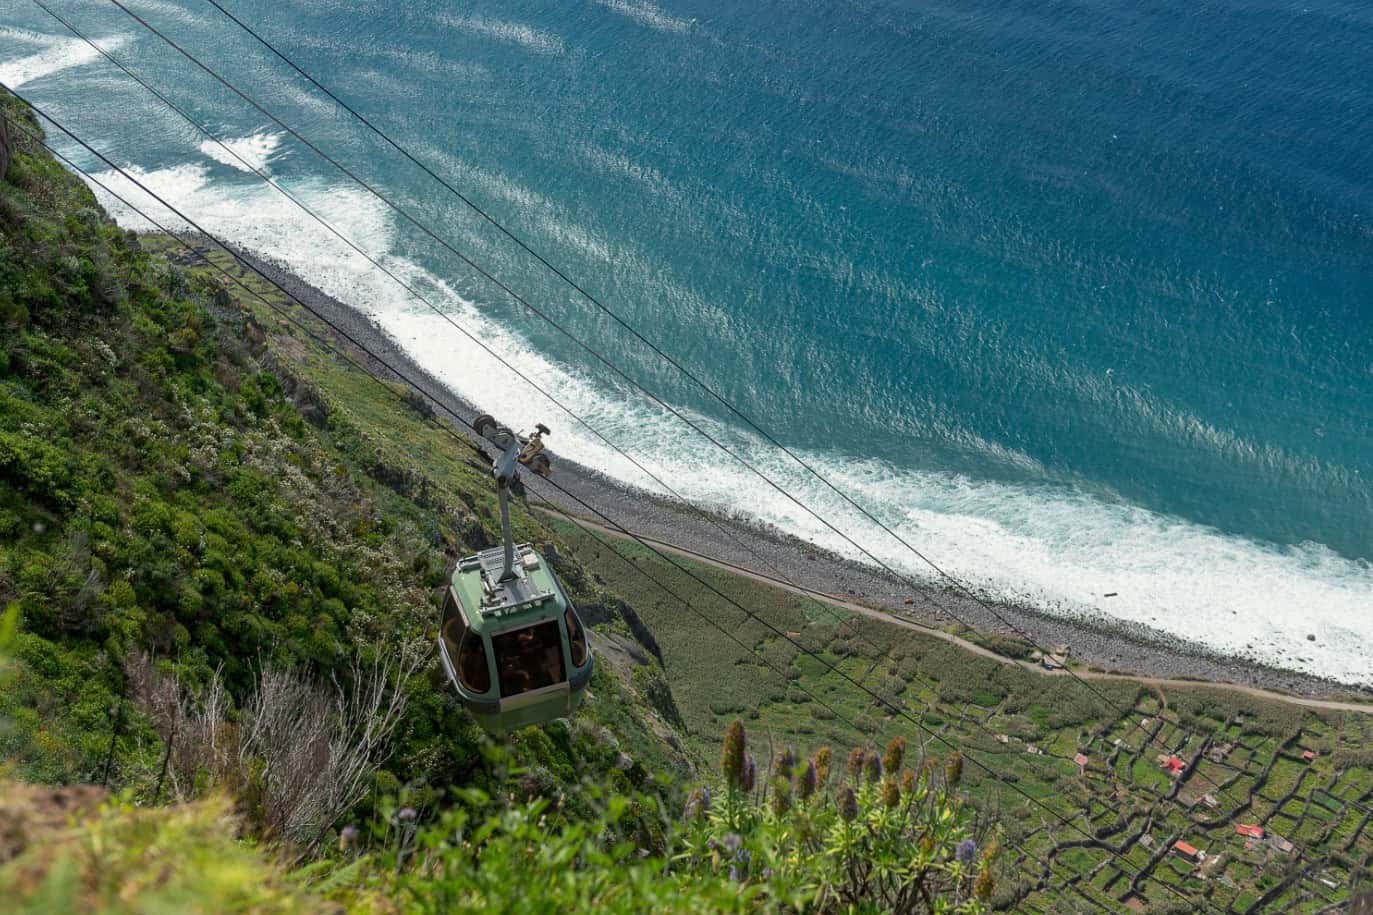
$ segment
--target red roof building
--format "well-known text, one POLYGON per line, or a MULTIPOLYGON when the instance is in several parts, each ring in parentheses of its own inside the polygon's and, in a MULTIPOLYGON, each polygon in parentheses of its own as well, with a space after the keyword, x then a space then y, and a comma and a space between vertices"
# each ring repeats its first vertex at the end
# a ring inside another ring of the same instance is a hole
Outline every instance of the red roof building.
POLYGON ((1085 754, 1079 753, 1074 756, 1073 760, 1080 768, 1086 766, 1090 760, 1085 754))
POLYGON ((1310 750, 1305 750, 1302 754, 1302 758, 1306 761, 1310 761, 1314 760, 1315 756, 1314 752, 1310 750))
POLYGON ((1190 860, 1197 860, 1200 854, 1198 849, 1186 842, 1179 840, 1173 845, 1173 850, 1181 856, 1190 860))
POLYGON ((1255 825, 1245 825, 1241 824, 1236 826, 1236 832, 1240 835, 1255 839, 1262 839, 1264 836, 1264 830, 1261 826, 1255 825))
POLYGON ((1160 756, 1158 760, 1160 767, 1168 771, 1175 776, 1179 774, 1186 766, 1184 761, 1175 756, 1170 755, 1168 756, 1160 756))

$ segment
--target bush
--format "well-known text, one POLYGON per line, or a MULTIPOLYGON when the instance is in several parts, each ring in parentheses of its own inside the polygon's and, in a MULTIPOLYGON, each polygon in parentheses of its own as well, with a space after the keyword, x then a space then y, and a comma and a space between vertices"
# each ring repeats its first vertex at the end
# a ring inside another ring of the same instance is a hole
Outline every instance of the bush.
POLYGON ((984 835, 974 837, 958 791, 962 764, 923 767, 919 773, 903 768, 906 741, 896 738, 882 757, 857 749, 851 754, 848 778, 829 776, 829 752, 802 761, 785 749, 772 767, 760 766, 748 752, 745 728, 736 720, 727 736, 721 762, 725 781, 715 794, 700 788, 687 803, 680 852, 673 858, 672 872, 721 879, 785 907, 796 905, 815 912, 933 911, 928 902, 945 912, 982 912, 993 887, 991 868, 994 846, 984 835), (770 785, 761 782, 766 767, 776 777, 770 785))

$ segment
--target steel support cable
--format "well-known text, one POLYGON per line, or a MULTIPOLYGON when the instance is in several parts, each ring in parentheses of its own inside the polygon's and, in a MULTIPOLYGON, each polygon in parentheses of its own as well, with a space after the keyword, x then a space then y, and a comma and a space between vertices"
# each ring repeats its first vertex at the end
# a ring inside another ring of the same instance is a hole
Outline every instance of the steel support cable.
MULTIPOLYGON (((590 508, 590 506, 586 506, 586 504, 585 502, 578 499, 570 493, 566 493, 566 490, 563 490, 564 494, 565 492, 568 497, 573 497, 573 499, 579 501, 579 503, 584 504, 584 506, 589 508, 589 510, 595 511, 595 508, 590 508)), ((1357 804, 1357 802, 1350 802, 1346 801, 1352 806, 1355 806, 1355 809, 1366 809, 1361 807, 1363 806, 1357 804)), ((1213 781, 1209 779, 1207 779, 1212 785, 1213 786, 1217 788, 1215 789, 1221 790, 1223 794, 1223 789, 1219 789, 1219 786, 1216 786, 1215 782, 1211 782, 1213 781)), ((384 359, 382 362, 383 365, 387 365, 387 368, 392 371, 394 372, 395 371, 393 367, 392 369, 389 364, 384 363, 384 359)), ((413 385, 413 382, 411 382, 413 386, 415 386, 417 390, 422 390, 423 393, 423 387, 421 387, 418 385, 413 385)), ((438 403, 437 398, 432 398, 431 396, 431 400, 435 400, 435 403, 438 403)), ((350 340, 350 342, 354 342, 354 345, 358 345, 356 341, 351 341, 351 338, 349 338, 350 340)), ((634 537, 634 539, 638 540, 636 536, 635 538, 633 533, 628 535, 634 537)), ((861 684, 855 683, 855 686, 857 686, 861 687, 861 684)), ((607 518, 607 522, 611 520, 607 518)), ((1168 800, 1168 798, 1164 798, 1164 800, 1168 800)), ((1066 758, 1064 757, 1056 757, 1059 758, 1066 758)), ((604 518, 604 515, 602 515, 600 516, 604 518)), ((44 117, 47 117, 47 115, 44 115, 44 117)), ((163 202, 163 205, 165 205, 165 202, 163 202)), ((321 316, 317 315, 315 316, 319 317, 321 316)), ((643 541, 640 541, 640 543, 643 543, 643 541)), ((676 563, 673 563, 673 565, 676 565, 676 563)), ((1166 720, 1167 722, 1167 718, 1162 720, 1166 720)), ((1178 725, 1178 727, 1181 727, 1181 725, 1178 725)), ((983 730, 986 730, 986 728, 983 728, 983 730)), ((559 487, 559 489, 562 489, 560 486, 559 487)), ((405 377, 401 375, 402 377, 403 378, 405 377)), ((312 309, 312 313, 314 313, 313 311, 312 309)), ((1186 731, 1185 729, 1184 727, 1184 731, 1186 731)), ((129 75, 132 76, 132 74, 129 75)), ((51 120, 51 118, 48 119, 51 120)), ((242 159, 239 160, 242 161, 242 159)), ((113 165, 113 163, 110 164, 113 165)), ((327 321, 324 322, 327 323, 327 321)), ((398 373, 398 372, 396 373, 399 375, 398 373)), ((599 512, 596 513, 599 514, 599 512)), ((345 336, 346 338, 346 333, 345 336)), ((575 419, 575 414, 574 417, 575 419)), ((864 690, 867 691, 869 690, 864 690)))
MULTIPOLYGON (((550 261, 451 183, 442 177, 364 115, 346 102, 245 22, 228 10, 217 0, 205 0, 274 55, 406 159, 439 184, 599 310, 605 314, 712 398, 860 512, 871 522, 894 538, 936 572, 1010 628, 1016 628, 998 615, 994 609, 960 580, 933 562, 919 549, 907 542, 840 489, 810 464, 691 370, 649 338, 566 273, 550 261)), ((887 569, 892 574, 904 578, 893 570, 887 569)))
MULTIPOLYGON (((317 319, 348 339, 371 358, 412 386, 423 392, 416 383, 351 337, 323 316, 260 271, 234 250, 205 231, 117 167, 102 158, 122 175, 194 228, 198 234, 212 241, 241 264, 253 270, 317 319)), ((230 281, 250 294, 351 366, 381 386, 382 390, 394 396, 398 394, 363 364, 308 327, 283 308, 271 301, 223 267, 207 258, 207 262, 230 281)), ((194 247, 186 239, 153 218, 136 205, 44 141, 20 127, 20 131, 30 139, 47 149, 69 167, 103 190, 164 234, 179 241, 190 249, 194 247)), ((837 720, 861 734, 868 730, 870 744, 878 729, 876 722, 867 729, 803 687, 799 686, 811 699, 831 712, 837 720)), ((761 660, 778 676, 783 685, 792 685, 785 672, 775 664, 760 656, 761 660)), ((461 444, 470 444, 469 440, 448 423, 441 428, 461 444)), ((757 649, 749 647, 735 635, 722 628, 724 634, 750 654, 758 654, 757 649)), ((617 558, 633 567, 632 563, 618 551, 588 532, 599 543, 606 546, 617 558)), ((717 625, 693 606, 687 608, 712 625, 717 625)), ((56 121, 52 122, 83 146, 83 142, 56 121)), ((703 764, 707 764, 700 754, 689 750, 703 764)), ((448 411, 454 420, 463 421, 458 414, 448 411)), ((44 119, 53 120, 40 111, 44 119)))
MULTIPOLYGON (((284 129, 286 130, 322 158, 329 162, 346 175, 363 187, 375 196, 399 213, 435 240, 465 261, 475 270, 491 281, 529 309, 551 324, 565 334, 585 350, 590 353, 618 374, 632 385, 634 385, 665 409, 672 413, 692 428, 695 429, 713 443, 730 454, 746 466, 745 466, 800 507, 801 507, 819 520, 836 533, 838 534, 855 547, 870 557, 892 575, 903 579, 905 577, 900 575, 866 549, 862 547, 841 531, 840 531, 760 472, 750 464, 741 458, 730 449, 729 449, 699 428, 687 418, 654 395, 641 385, 640 385, 611 363, 597 352, 572 335, 538 309, 526 301, 511 289, 472 261, 445 241, 440 238, 431 229, 421 224, 390 200, 386 198, 369 185, 343 166, 319 149, 294 130, 264 108, 253 99, 216 73, 180 46, 177 44, 132 11, 129 10, 116 0, 111 0, 112 3, 134 19, 184 56, 205 72, 220 82, 284 129)), ((65 25, 79 37, 81 37, 89 43, 100 53, 150 91, 156 95, 190 122, 191 124, 218 143, 227 150, 231 155, 234 155, 235 158, 244 163, 245 165, 290 199, 356 251, 389 275, 414 295, 423 300, 423 297, 389 272, 372 258, 342 236, 335 230, 297 200, 273 182, 257 169, 242 159, 238 154, 224 146, 224 144, 219 139, 199 125, 176 106, 117 61, 97 45, 80 35, 78 32, 67 22, 58 16, 37 0, 35 2, 65 25)), ((652 478, 681 501, 685 504, 691 504, 677 493, 670 486, 668 486, 655 476, 642 467, 642 465, 637 461, 630 457, 622 450, 610 443, 597 430, 590 430, 599 438, 623 456, 630 460, 633 464, 652 478)), ((1082 685, 1086 687, 1105 702, 1115 708, 1118 714, 1124 715, 1127 712, 1111 702, 1110 699, 1094 688, 1074 672, 1065 668, 1065 671, 1082 685)), ((963 590, 985 608, 1010 628, 1020 633, 1022 636, 1029 637, 1011 624, 993 610, 991 607, 965 588, 963 590)), ((449 316, 443 313, 426 301, 427 304, 451 324, 452 324, 471 339, 474 339, 449 316)), ((954 614, 936 600, 932 596, 927 595, 930 601, 963 624, 969 625, 955 614, 954 614)), ((894 536, 897 536, 846 496, 843 497, 861 511, 875 523, 877 523, 879 527, 882 527, 894 536)), ((758 429, 766 437, 789 454, 792 453, 765 433, 765 430, 758 429)), ((930 560, 909 544, 904 544, 928 563, 930 560)), ((947 575, 944 571, 932 563, 929 564, 938 572, 951 578, 956 584, 961 584, 947 575)), ((1218 791, 1224 792, 1214 781, 1207 779, 1218 791)), ((565 409, 562 404, 550 397, 551 400, 559 407, 565 409)), ((732 533, 721 530, 737 542, 737 538, 734 538, 732 533)), ((740 416, 756 427, 756 424, 747 417, 740 416)), ((581 419, 569 411, 569 415, 571 415, 581 423, 581 419)), ((1171 722, 1181 729, 1182 726, 1175 722, 1171 722)), ((835 488, 827 480, 826 483, 833 489, 835 488)), ((717 528, 721 527, 712 520, 711 523, 715 524, 717 528)), ((1170 720, 1166 718, 1166 716, 1159 716, 1163 718, 1164 721, 1170 720)), ((757 555, 750 547, 749 552, 757 555)), ((815 471, 807 465, 807 470, 815 471)), ((687 372, 690 377, 701 383, 687 372)), ((254 37, 257 37, 261 41, 261 38, 255 34, 254 37)), ((681 366, 676 366, 685 372, 681 366)), ((507 366, 513 369, 507 362, 507 366)), ((547 392, 541 392, 548 396, 547 392)), ((835 491, 842 496, 842 493, 838 493, 837 489, 835 491)), ((1039 646, 1042 652, 1044 649, 1039 646)), ((664 358, 669 358, 664 354, 664 358)), ((713 396, 718 396, 711 392, 713 396)), ((277 53, 285 59, 284 56, 277 53)), ((313 79, 310 81, 315 82, 313 79)), ((583 425, 587 425, 583 422, 583 425)), ((1163 747, 1165 750, 1167 747, 1163 747)), ((799 461, 800 459, 796 458, 799 461)), ((782 576, 785 579, 785 576, 782 576)))
MULTIPOLYGON (((297 327, 309 334, 313 339, 333 352, 359 371, 363 372, 372 381, 378 383, 385 392, 398 396, 396 391, 387 385, 370 370, 348 354, 344 353, 329 341, 307 327, 285 310, 271 301, 252 287, 244 283, 230 272, 209 260, 211 266, 219 270, 228 279, 240 287, 256 297, 271 309, 278 313, 297 327)), ((166 227, 150 216, 146 212, 135 205, 126 198, 118 193, 91 174, 83 169, 64 155, 50 146, 42 140, 21 129, 21 131, 26 133, 30 138, 41 144, 68 165, 77 172, 80 173, 94 184, 101 188, 120 202, 127 206, 150 224, 153 225, 172 238, 179 240, 183 246, 187 247, 188 250, 192 250, 192 246, 170 229, 166 227)), ((242 256, 228 246, 221 242, 212 235, 207 232, 183 213, 178 212, 174 207, 170 206, 168 202, 164 201, 147 188, 142 185, 135 179, 127 173, 120 169, 107 159, 99 157, 119 173, 138 187, 142 191, 151 196, 168 209, 172 211, 179 218, 189 225, 204 238, 210 239, 230 256, 234 257, 242 264, 258 273, 259 277, 265 280, 269 283, 276 284, 274 280, 260 271, 258 271, 251 262, 243 260, 242 256)), ((307 305, 292 294, 287 290, 280 286, 276 286, 281 292, 289 297, 311 313, 318 320, 322 321, 344 337, 348 339, 355 346, 360 349, 375 361, 394 374, 403 379, 407 383, 416 383, 404 375, 404 373, 397 370, 388 363, 377 354, 372 352, 359 343, 354 339, 349 337, 345 334, 329 320, 325 317, 316 312, 307 305)), ((757 656, 757 651, 753 650, 741 641, 735 634, 723 628, 705 615, 694 606, 675 592, 669 592, 670 596, 673 596, 682 602, 690 610, 715 628, 719 629, 724 635, 744 649, 749 654, 757 656)), ((817 697, 803 686, 797 686, 801 690, 806 692, 806 694, 820 705, 832 712, 838 720, 847 725, 860 735, 866 729, 860 725, 855 721, 839 710, 834 708, 822 699, 817 697)), ((69 133, 69 136, 73 136, 73 139, 84 146, 86 145, 81 139, 69 131, 61 124, 53 120, 49 115, 41 113, 45 119, 50 121, 64 132, 69 133)), ((446 425, 442 427, 457 441, 467 444, 467 438, 465 438, 455 429, 451 425, 446 425)), ((792 681, 785 679, 785 672, 769 661, 765 658, 761 658, 763 662, 780 675, 784 682, 789 684, 792 681)), ((620 552, 615 550, 607 544, 593 536, 593 539, 596 539, 598 543, 605 545, 623 562, 630 563, 620 552)), ((89 147, 85 147, 98 157, 101 155, 89 147)), ((571 493, 567 493, 568 496, 576 498, 571 493)), ((458 415, 454 414, 454 418, 461 419, 458 415)))
MULTIPOLYGON (((477 265, 453 248, 441 239, 439 239, 435 234, 409 216, 395 204, 388 200, 369 185, 359 179, 351 172, 325 154, 303 137, 301 135, 282 122, 240 90, 239 90, 210 69, 137 15, 131 12, 116 0, 110 1, 156 35, 161 38, 189 60, 190 60, 203 70, 229 88, 260 111, 265 115, 271 118, 282 127, 314 151, 315 153, 331 163, 374 195, 405 216, 410 221, 418 226, 434 239, 452 251, 480 273, 499 286, 518 301, 519 301, 536 314, 548 321, 580 345, 584 349, 593 354, 601 361, 630 383, 644 391, 647 394, 663 407, 681 419, 706 437, 720 447, 728 453, 737 458, 742 463, 756 474, 758 475, 775 488, 833 530, 854 546, 862 551, 893 575, 901 576, 867 550, 863 548, 842 532, 827 521, 805 506, 788 493, 787 493, 745 461, 740 458, 727 448, 693 424, 690 420, 683 416, 660 399, 635 382, 616 367, 609 363, 610 362, 555 323, 540 311, 535 308, 491 275, 487 273, 477 265)), ((355 246, 291 195, 273 182, 262 173, 227 147, 211 133, 195 123, 195 121, 167 99, 161 93, 159 93, 144 81, 140 79, 125 67, 101 49, 99 46, 80 35, 80 33, 67 22, 37 0, 34 2, 65 25, 79 37, 91 44, 100 53, 188 120, 192 125, 203 132, 246 166, 252 171, 290 199, 323 225, 332 233, 351 246, 375 266, 384 271, 414 295, 423 300, 423 297, 418 295, 418 293, 406 285, 355 245, 355 246)), ((632 458, 621 449, 609 442, 595 429, 593 429, 573 413, 571 411, 566 411, 578 421, 592 431, 595 435, 665 488, 664 489, 671 493, 685 504, 691 504, 677 493, 670 486, 668 486, 653 474, 642 467, 640 463, 632 458)), ((1110 700, 1098 691, 1092 688, 1081 678, 1071 671, 1067 671, 1082 685, 1087 686, 1088 689, 1106 702, 1116 708, 1119 714, 1127 714, 1117 706, 1114 705, 1110 700)), ((471 339, 475 342, 481 343, 464 330, 466 330, 458 325, 451 319, 451 316, 445 315, 432 305, 426 301, 426 304, 429 304, 433 309, 471 339)), ((931 602, 958 620, 958 616, 949 611, 937 601, 931 598, 931 602)), ((568 409, 549 395, 540 389, 547 396, 560 408, 567 410, 568 409)), ((1213 787, 1224 794, 1223 789, 1212 780, 1206 779, 1213 787)), ((992 610, 993 614, 1004 623, 1014 630, 1016 628, 1007 622, 992 610)), ((992 609, 974 595, 969 592, 969 595, 990 610, 992 609)), ((732 533, 724 530, 721 528, 722 531, 732 538, 735 539, 738 543, 737 538, 734 538, 732 533)), ((749 552, 756 556, 757 554, 750 547, 749 552)), ((514 371, 513 366, 509 366, 508 363, 504 363, 504 360, 500 360, 514 371)), ((711 521, 717 528, 721 527, 711 519, 711 521)), ((1181 728, 1181 725, 1175 722, 1170 722, 1181 728)), ((871 519, 880 526, 880 522, 876 522, 876 519, 871 519)), ((516 370, 516 374, 520 374, 521 377, 525 377, 516 370)), ((1159 716, 1167 721, 1166 716, 1159 716)), ((537 389, 538 386, 529 383, 537 389)), ((932 566, 942 573, 942 570, 932 566)), ((489 348, 482 346, 490 352, 489 348)), ((860 506, 854 505, 862 510, 860 506)), ((526 381, 529 382, 529 379, 525 378, 526 381)), ((777 443, 779 447, 784 447, 777 443)), ((919 555, 919 551, 914 551, 919 555)), ((416 388, 422 390, 419 386, 416 388)), ((921 558, 924 559, 925 557, 922 555, 921 558)), ((782 576, 786 580, 786 576, 782 576)), ((913 546, 911 549, 914 550, 913 546)), ((960 619, 959 621, 964 622, 960 619)))
MULTIPOLYGON (((217 0, 207 0, 208 2, 293 70, 597 308, 926 564, 959 591, 979 605, 1002 624, 1030 643, 1046 657, 1050 653, 1027 633, 1009 621, 963 582, 937 564, 915 546, 874 516, 864 507, 841 490, 814 467, 675 358, 647 337, 370 120, 342 99, 217 0)), ((894 570, 769 480, 766 482, 855 547, 859 549, 887 572, 923 591, 920 586, 894 570)), ((1130 713, 1065 666, 1064 671, 1123 717, 1130 713)), ((690 426, 697 427, 612 365, 611 368, 690 426)), ((760 477, 764 476, 747 462, 710 436, 700 433, 760 477)), ((965 626, 975 629, 956 614, 926 593, 927 600, 965 626)), ((1157 717, 1188 733, 1192 732, 1161 712, 1157 717)), ((1200 776, 1223 795, 1224 789, 1205 775, 1200 776)), ((587 350, 585 345, 555 323, 554 326, 587 350)), ((607 362, 596 353, 593 353, 602 362, 607 362)), ((505 289, 519 301, 520 297, 505 289)), ((1126 737, 1139 727, 1131 728, 1126 737)))
MULTIPOLYGON (((275 287, 323 323, 342 336, 376 362, 409 384, 415 385, 404 373, 392 366, 383 358, 354 339, 331 322, 324 316, 315 311, 248 260, 200 226, 179 210, 163 199, 83 140, 79 136, 8 87, 0 84, 2 88, 24 101, 39 114, 112 169, 193 228, 196 233, 210 240, 264 280, 275 287)), ((838 669, 823 658, 791 639, 784 631, 780 630, 697 576, 689 569, 679 565, 633 533, 555 482, 550 480, 550 485, 598 516, 609 525, 682 572, 704 587, 735 607, 747 617, 758 622, 778 636, 787 640, 799 651, 814 659, 876 701, 897 715, 908 720, 932 738, 955 750, 961 749, 941 735, 932 731, 920 721, 871 690, 854 681, 851 676, 838 669)), ((1069 819, 1058 814, 1051 808, 1011 782, 1006 781, 982 761, 964 752, 965 758, 984 771, 994 780, 1005 784, 1028 801, 1048 813, 1059 825, 1068 827, 1092 841, 1096 841, 1092 836, 1069 819)), ((710 625, 749 651, 753 652, 728 630, 695 607, 685 598, 640 568, 641 573, 661 589, 710 625)), ((292 319, 292 323, 301 328, 336 354, 366 374, 386 391, 400 399, 399 393, 374 376, 371 371, 292 319)), ((73 168, 113 194, 104 184, 51 147, 41 139, 24 130, 28 136, 52 151, 73 168)), ((803 686, 797 686, 814 701, 835 713, 837 718, 860 732, 860 727, 803 686)), ((1152 879, 1182 898, 1186 898, 1181 892, 1151 876, 1135 871, 1125 871, 1131 875, 1152 879)), ((257 292, 226 273, 232 279, 277 311, 282 312, 257 292)), ((120 196, 119 199, 152 224, 157 224, 139 209, 120 196)), ((449 425, 447 430, 457 441, 467 444, 467 440, 449 425)), ((1114 857, 1123 860, 1123 856, 1107 846, 1107 851, 1114 857)), ((461 417, 449 410, 454 417, 461 421, 461 417)), ((424 390, 415 384, 418 390, 424 390)))
MULTIPOLYGON (((590 356, 725 453, 890 574, 924 594, 926 600, 963 625, 976 629, 925 590, 926 586, 897 571, 785 489, 736 452, 628 374, 505 283, 328 154, 255 100, 118 0, 109 1, 212 78, 220 83, 376 198, 514 300, 567 337, 590 356)), ((1029 635, 996 611, 994 607, 898 535, 782 443, 596 300, 590 300, 763 436, 770 443, 779 448, 869 520, 891 536, 1003 624, 1045 654, 1051 654, 1029 635)), ((1063 668, 1067 674, 1123 716, 1125 711, 1069 668, 1063 668)), ((265 40, 254 33, 254 37, 266 44, 265 40)), ((286 57, 273 49, 277 57, 286 57)), ((447 314, 442 317, 453 323, 447 314)))
MULTIPOLYGON (((465 422, 462 417, 430 394, 413 379, 408 377, 279 284, 232 248, 206 231, 134 178, 92 148, 65 127, 29 103, 38 113, 186 223, 200 236, 210 240, 242 265, 247 267, 321 322, 328 326, 404 382, 426 396, 458 422, 465 422)), ((222 266, 207 258, 207 263, 228 279, 377 384, 388 394, 399 395, 364 365, 307 326, 288 311, 270 300, 222 266)), ((47 149, 70 168, 123 204, 159 231, 191 249, 195 247, 188 240, 150 216, 143 210, 39 137, 19 126, 25 136, 47 149)), ((864 728, 838 710, 815 698, 842 722, 861 734, 864 728)), ((441 428, 462 445, 472 443, 450 424, 444 424, 441 428)), ((785 685, 790 685, 783 672, 772 666, 785 685)), ((705 762, 698 753, 694 753, 699 761, 705 762)), ((622 555, 612 550, 618 558, 623 559, 622 555)), ((738 645, 748 648, 736 638, 738 645)))
MULTIPOLYGON (((249 171, 267 184, 422 304, 441 316, 446 314, 411 284, 404 280, 342 233, 264 171, 223 141, 219 135, 200 123, 190 114, 41 0, 31 1, 152 95, 249 171)), ((522 374, 522 379, 609 448, 622 457, 674 498, 688 511, 706 522, 754 558, 760 565, 771 570, 777 577, 798 590, 803 590, 778 567, 709 513, 691 501, 543 388, 522 374)), ((817 601, 841 626, 849 626, 856 637, 875 651, 882 652, 881 648, 864 639, 850 620, 845 619, 837 610, 817 601)), ((476 341, 475 337, 455 322, 450 321, 471 340, 476 341)), ((502 360, 504 365, 514 371, 514 367, 502 360)))

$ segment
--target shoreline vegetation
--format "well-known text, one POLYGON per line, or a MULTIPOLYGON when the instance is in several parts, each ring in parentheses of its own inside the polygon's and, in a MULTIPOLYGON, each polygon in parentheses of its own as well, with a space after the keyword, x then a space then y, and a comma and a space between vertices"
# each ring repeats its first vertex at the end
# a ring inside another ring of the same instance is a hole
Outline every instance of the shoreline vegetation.
MULTIPOLYGON (((950 637, 967 650, 989 652, 1050 676, 1065 672, 1045 669, 1032 658, 1034 647, 973 600, 951 588, 928 584, 918 590, 874 567, 842 557, 773 528, 678 503, 629 486, 557 454, 556 444, 550 445, 560 484, 634 533, 654 543, 817 598, 879 612, 898 625, 909 624, 950 637), (935 601, 956 611, 958 619, 935 607, 935 601), (722 537, 717 526, 728 526, 731 538, 722 537), (769 568, 759 569, 760 556, 769 568)), ((1224 654, 1144 626, 1105 618, 1085 619, 1028 606, 989 600, 999 615, 1049 649, 1068 647, 1067 664, 1080 676, 1132 680, 1151 685, 1187 685, 1229 688, 1274 701, 1305 700, 1309 707, 1373 712, 1373 690, 1224 654)), ((236 253, 425 388, 420 394, 469 421, 481 412, 441 383, 408 355, 402 346, 365 314, 316 288, 280 263, 241 250, 236 253)), ((536 482, 529 487, 536 503, 581 523, 602 527, 570 499, 536 482)), ((324 327, 338 345, 367 362, 367 357, 324 327)), ((552 415, 543 420, 551 426, 568 418, 552 415)), ((164 235, 148 233, 149 238, 168 241, 164 235)))

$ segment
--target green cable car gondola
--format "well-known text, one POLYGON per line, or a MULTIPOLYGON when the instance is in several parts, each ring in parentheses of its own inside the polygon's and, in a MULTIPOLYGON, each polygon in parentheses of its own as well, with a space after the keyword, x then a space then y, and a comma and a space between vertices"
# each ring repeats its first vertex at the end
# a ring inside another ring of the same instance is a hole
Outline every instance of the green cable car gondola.
POLYGON ((543 425, 526 440, 484 414, 473 421, 475 432, 501 449, 491 468, 497 484, 504 545, 459 560, 446 589, 438 647, 440 661, 460 700, 484 729, 497 735, 571 715, 579 705, 592 674, 593 658, 584 625, 548 563, 529 544, 513 544, 507 495, 523 464, 543 476, 549 472, 549 459, 543 452, 542 436, 549 432, 543 425))

